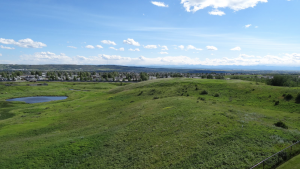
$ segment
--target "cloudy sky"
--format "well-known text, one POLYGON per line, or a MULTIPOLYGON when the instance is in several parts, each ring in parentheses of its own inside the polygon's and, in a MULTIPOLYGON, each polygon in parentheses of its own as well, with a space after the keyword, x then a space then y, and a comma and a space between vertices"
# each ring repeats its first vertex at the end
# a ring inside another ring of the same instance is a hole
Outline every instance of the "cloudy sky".
POLYGON ((144 66, 151 65, 217 65, 270 66, 300 66, 300 35, 299 0, 167 0, 156 1, 146 0, 72 0, 67 1, 57 0, 14 0, 6 1, 2 0, 0 4, 1 13, 0 18, 0 64, 8 63, 15 64, 91 64, 140 65, 144 66))

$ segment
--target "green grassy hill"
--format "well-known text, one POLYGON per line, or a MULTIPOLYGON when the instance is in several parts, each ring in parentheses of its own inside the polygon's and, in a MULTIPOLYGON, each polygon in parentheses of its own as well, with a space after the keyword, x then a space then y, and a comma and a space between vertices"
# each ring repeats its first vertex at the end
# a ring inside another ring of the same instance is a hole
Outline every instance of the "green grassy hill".
POLYGON ((270 155, 289 145, 295 140, 300 139, 300 105, 295 103, 294 99, 299 91, 297 88, 289 88, 268 86, 263 84, 257 85, 251 82, 235 80, 169 79, 163 79, 126 85, 103 83, 51 83, 47 86, 32 87, 28 86, 0 86, 0 163, 2 168, 231 168, 248 168, 270 155), (8 103, 6 99, 11 98, 37 95, 51 95, 68 96, 67 100, 36 104, 8 103), (275 127, 274 122, 283 121, 289 129, 275 127), (282 95, 290 94, 295 97, 287 102, 282 95), (70 89, 86 90, 84 91, 75 91, 70 89), (279 101, 279 105, 275 106, 275 101, 279 101))
POLYGON ((297 156, 293 158, 287 162, 278 167, 278 169, 299 169, 300 167, 300 155, 297 156))

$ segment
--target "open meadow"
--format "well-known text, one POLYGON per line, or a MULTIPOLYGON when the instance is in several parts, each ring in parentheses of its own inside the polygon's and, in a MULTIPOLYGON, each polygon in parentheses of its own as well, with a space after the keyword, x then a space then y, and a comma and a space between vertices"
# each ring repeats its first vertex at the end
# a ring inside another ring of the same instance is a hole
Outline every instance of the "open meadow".
POLYGON ((24 86, 6 86, 1 82, 0 87, 0 168, 143 168, 226 168, 235 169, 248 168, 300 139, 300 105, 294 102, 299 92, 299 88, 269 86, 265 84, 239 80, 218 80, 175 78, 173 79, 162 79, 130 84, 118 83, 74 83, 50 82, 48 86, 26 86, 27 83, 17 83, 24 86), (69 96, 66 100, 32 104, 26 104, 22 102, 7 102, 6 99, 28 96, 69 96), (281 121, 287 125, 288 129, 277 127, 273 124, 281 121), (289 93, 293 98, 285 98, 289 93))

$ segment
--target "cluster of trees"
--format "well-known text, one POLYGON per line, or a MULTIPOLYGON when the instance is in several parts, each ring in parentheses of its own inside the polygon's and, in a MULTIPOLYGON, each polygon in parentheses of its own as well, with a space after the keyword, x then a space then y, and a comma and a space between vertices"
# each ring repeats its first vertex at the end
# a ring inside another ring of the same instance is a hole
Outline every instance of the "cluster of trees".
POLYGON ((21 71, 16 71, 11 73, 7 72, 1 72, 0 75, 4 78, 8 78, 13 79, 18 76, 20 76, 24 73, 21 71))
POLYGON ((170 76, 173 77, 183 77, 183 75, 179 73, 174 73, 170 76))
POLYGON ((31 71, 30 73, 31 75, 35 75, 42 76, 42 72, 40 71, 31 71))
POLYGON ((205 75, 205 74, 201 76, 202 79, 206 79, 204 78, 210 79, 214 79, 212 78, 219 79, 224 79, 224 76, 220 74, 218 74, 214 76, 211 74, 205 75))
MULTIPOLYGON (((46 76, 50 79, 48 80, 58 80, 58 78, 65 78, 65 80, 72 80, 77 81, 78 77, 80 80, 81 81, 92 81, 93 79, 92 75, 93 76, 97 74, 96 72, 62 72, 55 71, 51 72, 47 72, 46 76), (69 79, 69 77, 72 77, 72 75, 76 75, 78 76, 73 76, 73 79, 69 79)), ((116 79, 116 78, 120 76, 120 73, 118 72, 108 72, 104 73, 99 73, 100 77, 107 80, 112 78, 114 82, 116 79)), ((131 80, 137 77, 134 74, 130 73, 121 73, 121 78, 122 76, 123 80, 128 79, 128 81, 133 81, 131 80), (125 75, 125 78, 123 78, 124 77, 125 75)), ((141 80, 144 81, 149 79, 149 75, 147 73, 142 72, 140 75, 141 80)))
POLYGON ((273 79, 270 79, 266 81, 266 84, 274 86, 280 86, 295 87, 299 86, 299 78, 298 76, 288 75, 275 75, 273 79))
POLYGON ((295 87, 299 86, 299 82, 300 80, 298 76, 299 75, 273 75, 275 76, 271 79, 265 78, 259 78, 256 76, 231 76, 231 79, 238 79, 252 81, 264 83, 268 85, 277 86, 295 87))
POLYGON ((103 73, 102 77, 107 80, 109 78, 113 78, 113 79, 117 76, 119 76, 119 73, 117 72, 109 72, 104 74, 103 73))

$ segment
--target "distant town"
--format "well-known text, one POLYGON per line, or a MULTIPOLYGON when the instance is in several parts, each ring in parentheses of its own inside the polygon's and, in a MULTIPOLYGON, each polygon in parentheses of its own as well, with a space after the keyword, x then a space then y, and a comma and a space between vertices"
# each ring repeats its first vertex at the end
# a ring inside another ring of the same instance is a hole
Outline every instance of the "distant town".
POLYGON ((5 72, 7 71, 0 72, 0 81, 26 81, 30 82, 45 81, 79 81, 102 82, 136 82, 141 81, 152 80, 162 78, 180 78, 178 77, 187 78, 210 79, 225 79, 225 80, 245 78, 268 79, 273 79, 273 76, 268 76, 251 74, 235 73, 213 73, 215 72, 207 73, 162 73, 164 72, 156 73, 147 73, 143 72, 139 73, 133 72, 86 72, 54 71, 23 71, 17 70, 19 71, 5 72))

